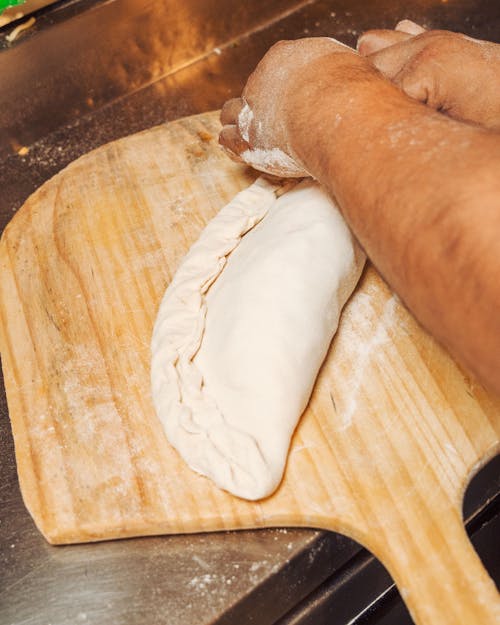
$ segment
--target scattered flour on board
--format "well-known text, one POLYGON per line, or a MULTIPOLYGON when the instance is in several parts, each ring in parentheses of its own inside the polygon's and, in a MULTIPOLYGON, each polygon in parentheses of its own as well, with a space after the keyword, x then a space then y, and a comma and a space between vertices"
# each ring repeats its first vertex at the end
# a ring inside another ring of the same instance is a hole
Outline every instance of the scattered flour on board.
POLYGON ((391 341, 388 330, 394 323, 396 310, 399 300, 396 295, 392 295, 385 304, 381 314, 374 328, 370 331, 372 324, 370 312, 372 312, 371 297, 370 293, 359 293, 352 303, 351 314, 355 323, 353 331, 344 328, 342 333, 344 340, 354 347, 356 352, 353 359, 351 381, 344 402, 344 408, 341 414, 343 421, 338 431, 344 431, 351 426, 353 417, 357 408, 358 397, 365 375, 368 366, 377 348, 391 341), (364 330, 370 337, 366 340, 361 340, 356 328, 364 330))
POLYGON ((146 269, 157 269, 164 261, 163 251, 160 249, 155 249, 157 250, 148 251, 142 254, 132 256, 129 262, 130 276, 126 280, 127 283, 132 283, 136 278, 135 274, 146 269))

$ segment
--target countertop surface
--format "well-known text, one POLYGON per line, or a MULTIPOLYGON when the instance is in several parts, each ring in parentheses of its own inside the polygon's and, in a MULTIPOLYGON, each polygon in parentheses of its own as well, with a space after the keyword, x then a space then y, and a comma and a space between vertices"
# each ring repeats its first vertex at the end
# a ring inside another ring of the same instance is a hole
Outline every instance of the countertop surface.
MULTIPOLYGON (((242 2, 227 0, 186 1, 108 0, 68 0, 35 12, 36 23, 11 44, 4 38, 16 24, 0 28, 0 222, 2 230, 27 197, 46 180, 77 157, 109 141, 182 116, 219 108, 227 98, 238 96, 248 75, 269 46, 279 39, 326 34, 354 46, 357 35, 369 27, 390 27, 406 16, 428 27, 456 30, 485 39, 500 41, 500 4, 486 0, 416 0, 408 10, 403 2, 346 0, 298 2, 289 0, 242 2)), ((0 624, 55 625, 82 623, 103 624, 261 624, 410 623, 389 577, 372 556, 344 536, 311 530, 282 529, 185 536, 168 536, 63 547, 49 546, 37 531, 22 502, 18 484, 4 388, 0 402, 0 624)), ((464 514, 479 551, 491 574, 498 580, 500 572, 498 547, 499 491, 499 462, 497 458, 480 473, 466 495, 464 514)))

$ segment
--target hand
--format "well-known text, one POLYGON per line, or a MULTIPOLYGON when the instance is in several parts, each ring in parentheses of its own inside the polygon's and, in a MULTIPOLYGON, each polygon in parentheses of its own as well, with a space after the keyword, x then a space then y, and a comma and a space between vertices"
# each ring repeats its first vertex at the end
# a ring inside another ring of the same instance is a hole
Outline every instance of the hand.
MULTIPOLYGON (((309 174, 294 152, 291 137, 291 127, 300 122, 301 117, 307 120, 310 116, 310 109, 315 106, 307 87, 302 87, 306 82, 316 89, 321 89, 321 78, 322 68, 329 72, 336 72, 347 81, 353 67, 361 65, 371 73, 376 74, 375 70, 352 49, 329 38, 310 38, 294 41, 283 41, 276 44, 266 54, 248 80, 241 97, 228 101, 222 109, 221 120, 223 128, 218 141, 233 159, 245 162, 262 171, 282 177, 305 177, 309 174), (289 118, 293 111, 293 123, 289 118)), ((333 100, 331 106, 336 106, 333 100)))
POLYGON ((475 123, 491 129, 500 129, 500 45, 484 41, 476 40, 461 34, 445 31, 428 31, 408 20, 404 20, 397 25, 395 30, 369 30, 358 39, 358 51, 365 56, 388 78, 410 96, 456 119, 475 123))

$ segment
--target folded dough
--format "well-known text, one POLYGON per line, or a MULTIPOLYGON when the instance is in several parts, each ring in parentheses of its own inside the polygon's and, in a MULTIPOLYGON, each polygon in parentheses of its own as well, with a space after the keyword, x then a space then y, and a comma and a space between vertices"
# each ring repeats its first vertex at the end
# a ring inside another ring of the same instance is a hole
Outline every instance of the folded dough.
POLYGON ((251 186, 236 196, 207 226, 184 259, 163 298, 156 321, 152 341, 152 390, 155 407, 169 440, 193 469, 211 478, 218 486, 246 499, 254 500, 270 495, 281 481, 292 434, 308 402, 317 374, 337 327, 341 309, 358 281, 365 259, 334 203, 316 183, 305 181, 276 199, 277 187, 260 178, 251 186))

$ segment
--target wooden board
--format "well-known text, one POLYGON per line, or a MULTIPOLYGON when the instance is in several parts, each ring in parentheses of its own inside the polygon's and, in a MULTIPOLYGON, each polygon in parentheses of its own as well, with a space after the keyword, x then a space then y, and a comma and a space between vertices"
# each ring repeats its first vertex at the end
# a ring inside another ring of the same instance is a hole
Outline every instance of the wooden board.
POLYGON ((151 332, 159 301, 182 256, 210 218, 256 175, 228 160, 217 147, 218 117, 213 113, 177 121, 109 144, 76 161, 34 193, 7 227, 0 245, 1 278, 0 297, 2 360, 23 498, 39 529, 51 543, 91 541, 139 535, 275 526, 306 526, 336 530, 355 538, 379 557, 391 573, 418 624, 494 623, 500 619, 498 594, 465 535, 461 515, 462 494, 471 475, 499 449, 500 402, 464 373, 419 326, 371 267, 366 271, 355 295, 349 303, 306 412, 296 432, 282 485, 272 497, 257 503, 245 502, 215 488, 209 480, 192 473, 168 444, 151 404, 149 376, 151 332))

